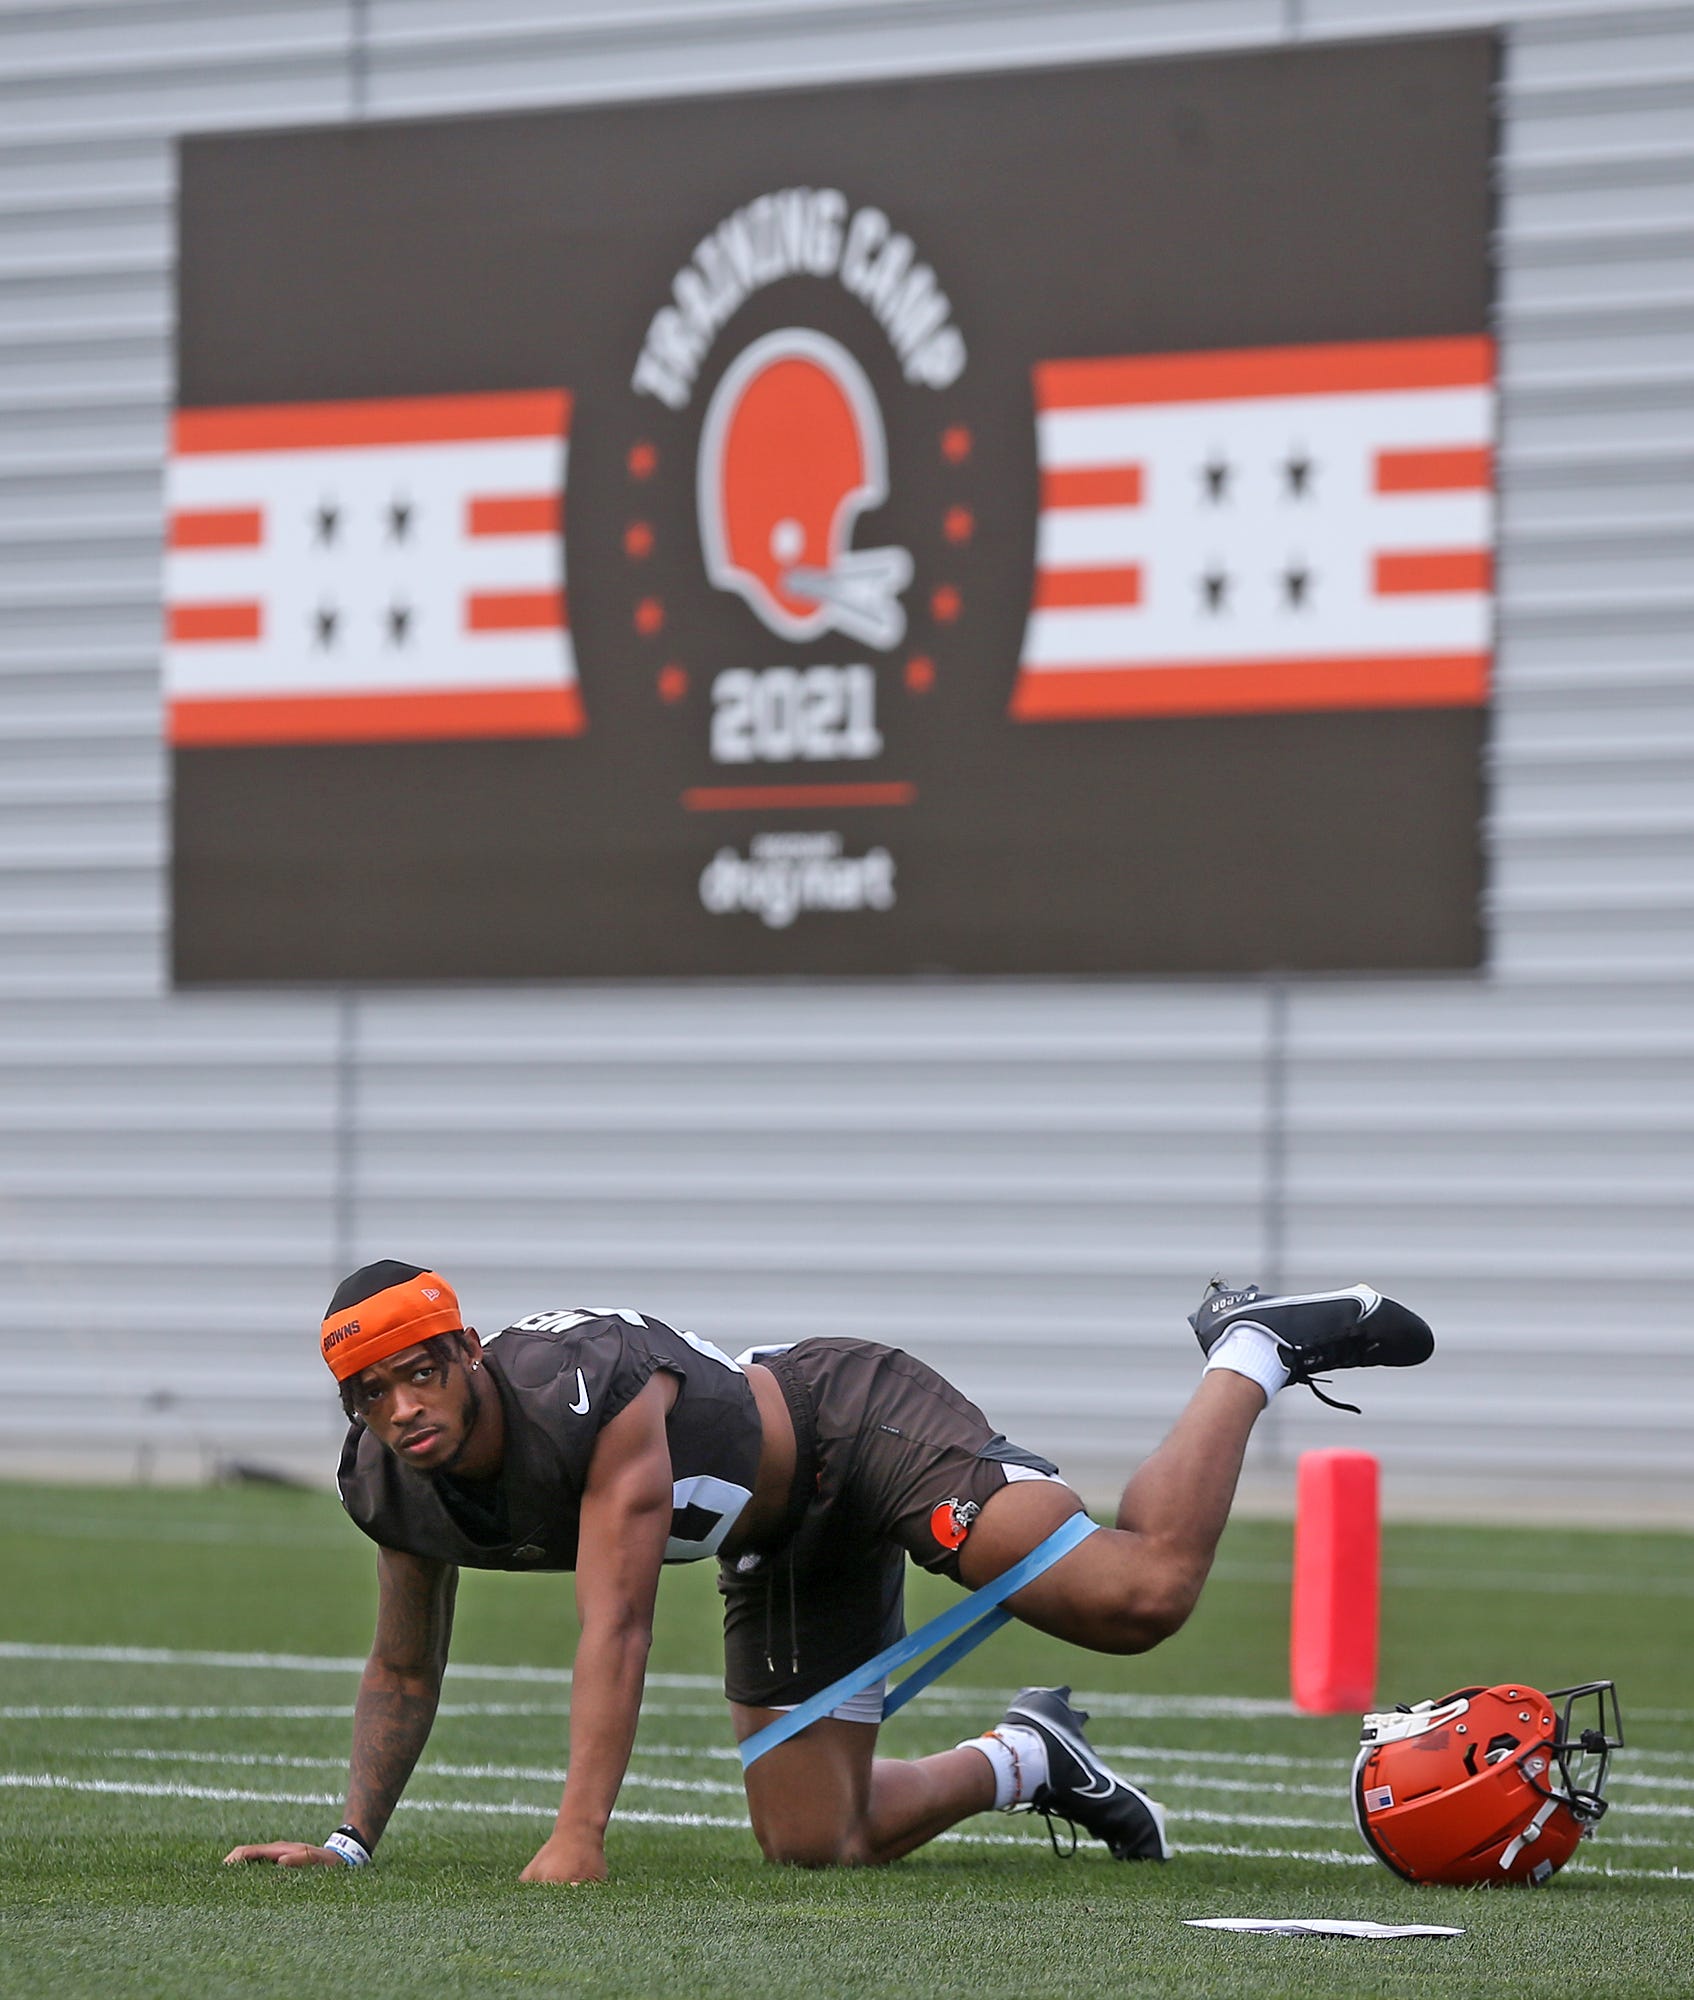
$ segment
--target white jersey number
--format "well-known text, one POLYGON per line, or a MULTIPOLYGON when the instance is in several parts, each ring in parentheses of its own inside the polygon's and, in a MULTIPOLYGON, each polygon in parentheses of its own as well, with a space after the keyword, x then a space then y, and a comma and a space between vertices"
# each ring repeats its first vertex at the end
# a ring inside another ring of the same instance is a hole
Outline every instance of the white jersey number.
POLYGON ((713 1556, 751 1496, 750 1490, 712 1475, 694 1475, 674 1482, 672 1529, 662 1560, 667 1563, 686 1562, 713 1556))

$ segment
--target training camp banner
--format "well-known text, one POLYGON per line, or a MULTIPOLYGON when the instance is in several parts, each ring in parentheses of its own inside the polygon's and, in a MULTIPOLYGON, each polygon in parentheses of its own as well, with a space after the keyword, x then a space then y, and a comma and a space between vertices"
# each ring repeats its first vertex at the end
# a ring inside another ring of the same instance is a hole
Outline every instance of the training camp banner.
POLYGON ((1462 36, 395 124, 193 138, 181 146, 178 387, 167 482, 165 709, 174 770, 174 971, 183 982, 816 974, 1170 973, 1469 967, 1479 961, 1481 765, 1492 657, 1494 375, 1490 267, 1493 38, 1462 36))

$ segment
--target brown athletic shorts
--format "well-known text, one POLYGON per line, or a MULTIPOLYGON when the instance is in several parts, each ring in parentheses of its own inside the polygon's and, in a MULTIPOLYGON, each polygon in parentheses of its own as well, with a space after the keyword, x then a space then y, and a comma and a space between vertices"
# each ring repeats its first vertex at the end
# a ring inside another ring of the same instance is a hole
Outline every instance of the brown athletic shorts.
POLYGON ((791 1708, 904 1635, 903 1575, 906 1556, 958 1582, 958 1550, 980 1507, 1010 1479, 1057 1477, 1057 1468, 994 1431, 981 1411, 933 1369, 902 1351, 863 1340, 824 1338, 754 1355, 779 1381, 795 1426, 798 1453, 790 1534, 772 1551, 720 1564, 719 1587, 725 1599, 726 1694, 732 1702, 791 1708))

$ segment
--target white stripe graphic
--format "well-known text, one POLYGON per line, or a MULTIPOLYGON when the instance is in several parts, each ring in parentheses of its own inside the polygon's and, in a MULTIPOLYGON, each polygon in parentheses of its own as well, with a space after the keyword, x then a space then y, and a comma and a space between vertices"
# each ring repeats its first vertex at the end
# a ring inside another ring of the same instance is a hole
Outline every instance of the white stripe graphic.
POLYGON ((1375 462, 1380 451, 1486 447, 1493 434, 1494 391, 1479 386, 1121 403, 1040 411, 1035 422, 1043 476, 1132 462, 1142 473, 1140 505, 1094 508, 1044 505, 1037 526, 1038 589, 1021 658, 1025 672, 1368 658, 1383 660, 1487 653, 1491 643, 1490 587, 1384 592, 1377 589, 1376 558, 1399 553, 1485 555, 1494 542, 1494 501, 1490 491, 1377 491, 1375 462), (1068 570, 1135 570, 1139 588, 1109 590, 1106 604, 1040 603, 1042 585, 1062 601, 1068 570), (1305 482, 1293 491, 1288 467, 1304 463, 1305 482))
POLYGON ((474 537, 466 534, 466 505, 475 497, 563 495, 568 451, 558 438, 518 438, 322 449, 183 454, 170 461, 170 509, 260 508, 263 539, 258 547, 172 549, 167 552, 165 594, 169 606, 255 601, 262 606, 262 634, 256 641, 168 643, 165 657, 167 698, 176 700, 549 688, 575 683, 574 655, 568 630, 468 631, 466 599, 476 592, 559 590, 565 583, 565 541, 559 532, 474 537), (336 621, 329 641, 319 638, 318 615, 333 610, 336 621), (397 637, 389 616, 399 606, 407 612, 403 636, 397 637), (396 503, 408 509, 403 535, 392 526, 396 503), (334 509, 334 529, 325 539, 323 509, 334 509))

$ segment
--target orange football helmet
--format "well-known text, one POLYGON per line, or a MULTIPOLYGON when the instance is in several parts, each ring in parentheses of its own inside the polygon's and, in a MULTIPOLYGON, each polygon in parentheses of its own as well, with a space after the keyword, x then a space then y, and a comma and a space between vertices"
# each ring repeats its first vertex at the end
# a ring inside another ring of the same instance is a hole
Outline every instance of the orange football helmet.
POLYGON ((1525 1684, 1465 1688, 1439 1700, 1365 1716, 1352 1784, 1355 1817, 1365 1842, 1389 1868, 1408 1881, 1460 1886, 1525 1882, 1538 1887, 1563 1865, 1608 1809, 1603 1795, 1611 1753, 1624 1742, 1614 1683, 1598 1681, 1544 1694, 1525 1684), (1594 1702, 1593 1726, 1581 1727, 1572 1718, 1578 1701, 1594 1702))

